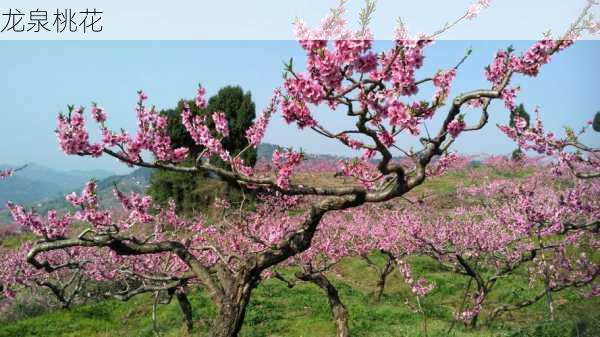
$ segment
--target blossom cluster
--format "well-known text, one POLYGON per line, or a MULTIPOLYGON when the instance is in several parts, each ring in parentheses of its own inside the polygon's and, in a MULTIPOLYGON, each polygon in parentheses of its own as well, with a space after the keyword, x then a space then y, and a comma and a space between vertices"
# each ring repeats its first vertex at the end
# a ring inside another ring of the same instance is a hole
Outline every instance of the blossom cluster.
POLYGON ((114 193, 120 202, 124 210, 128 212, 128 216, 124 223, 126 223, 125 228, 131 227, 133 224, 140 223, 150 223, 155 219, 149 212, 152 202, 152 197, 133 192, 127 195, 116 189, 115 188, 114 193))
POLYGON ((428 283, 426 279, 422 278, 415 279, 412 274, 412 271, 409 264, 402 260, 398 260, 398 269, 403 276, 404 280, 411 289, 411 291, 415 296, 422 297, 428 294, 434 289, 435 285, 434 283, 428 283))
POLYGON ((458 118, 453 120, 448 124, 447 129, 448 132, 452 137, 457 138, 460 133, 465 129, 466 125, 466 124, 462 115, 458 118))
POLYGON ((7 206, 15 223, 37 235, 51 240, 61 238, 65 236, 72 222, 70 215, 61 216, 54 210, 49 211, 47 214, 47 218, 45 221, 39 216, 35 210, 27 211, 21 206, 9 202, 7 206))
POLYGON ((224 112, 215 112, 212 114, 212 118, 215 123, 215 127, 217 131, 220 135, 224 137, 228 137, 229 135, 229 129, 227 119, 224 112))
POLYGON ((366 187, 371 188, 381 178, 381 174, 375 170, 375 166, 367 161, 369 160, 340 160, 339 165, 342 173, 346 176, 353 177, 355 178, 366 187))
POLYGON ((498 51, 492 63, 486 68, 485 73, 487 80, 491 82, 496 89, 501 89, 501 97, 508 109, 513 110, 515 106, 515 98, 518 92, 518 88, 512 88, 506 87, 508 82, 504 83, 512 73, 519 73, 528 76, 534 77, 538 75, 541 67, 550 62, 552 55, 556 52, 564 50, 573 44, 573 40, 560 40, 544 39, 536 42, 530 47, 520 56, 515 55, 512 49, 498 51))
POLYGON ((105 125, 107 115, 104 109, 94 104, 92 108, 92 117, 99 124, 102 137, 102 143, 90 143, 88 131, 85 126, 85 120, 83 114, 83 107, 71 109, 68 115, 59 114, 57 133, 61 149, 67 154, 101 156, 105 149, 115 146, 119 146, 122 154, 127 161, 134 163, 141 161, 142 151, 149 150, 158 161, 180 162, 186 159, 188 155, 188 148, 182 148, 172 149, 171 140, 167 133, 167 122, 166 117, 160 115, 154 108, 148 110, 144 104, 148 97, 141 90, 138 94, 138 102, 136 109, 138 120, 138 131, 133 137, 123 131, 119 133, 111 132, 105 125))
POLYGON ((67 201, 74 206, 78 206, 80 209, 73 215, 74 219, 87 222, 98 228, 105 228, 113 225, 113 220, 111 212, 107 210, 103 210, 100 208, 98 199, 96 193, 97 184, 94 180, 87 182, 79 196, 74 192, 66 196, 67 201))
MULTIPOLYGON (((206 116, 192 115, 190 108, 187 104, 185 104, 181 113, 182 123, 196 144, 204 146, 207 150, 203 152, 204 157, 209 157, 213 155, 218 155, 222 160, 226 162, 230 160, 230 154, 223 146, 221 142, 212 135, 209 128, 206 124, 206 116)), ((220 118, 220 114, 216 113, 212 117, 220 118)), ((218 127, 225 128, 228 126, 222 124, 218 127)))
POLYGON ((294 167, 298 165, 302 160, 303 154, 299 152, 289 151, 282 153, 278 150, 275 150, 272 155, 272 162, 274 167, 278 170, 277 181, 277 186, 284 189, 289 187, 291 175, 292 175, 294 167))
POLYGON ((456 69, 452 69, 448 71, 439 71, 433 79, 433 83, 436 89, 434 97, 434 101, 440 101, 446 98, 450 91, 451 85, 456 75, 456 69))
POLYGON ((277 108, 279 104, 280 96, 280 92, 277 88, 273 93, 270 103, 260 116, 254 123, 246 132, 246 137, 251 145, 255 147, 260 143, 263 138, 272 114, 277 108))
POLYGON ((59 114, 58 118, 58 126, 56 130, 60 147, 66 154, 73 154, 78 155, 89 154, 95 157, 101 156, 103 148, 101 144, 91 144, 89 141, 89 136, 85 126, 85 121, 82 107, 72 109, 68 115, 59 114))

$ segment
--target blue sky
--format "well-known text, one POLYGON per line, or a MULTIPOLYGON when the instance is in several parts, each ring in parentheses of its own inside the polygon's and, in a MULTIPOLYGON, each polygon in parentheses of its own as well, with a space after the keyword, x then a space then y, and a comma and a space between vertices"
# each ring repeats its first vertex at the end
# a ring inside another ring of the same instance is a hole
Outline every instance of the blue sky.
MULTIPOLYGON (((60 169, 103 168, 119 172, 128 171, 125 166, 108 158, 99 159, 68 157, 60 152, 53 132, 57 113, 65 110, 67 104, 81 104, 88 107, 93 100, 103 106, 109 114, 109 124, 114 128, 134 129, 136 90, 143 89, 149 94, 149 103, 161 108, 173 107, 180 98, 193 98, 197 84, 201 82, 211 95, 224 85, 235 84, 251 91, 259 111, 264 107, 273 88, 281 84, 282 61, 294 57, 301 65, 302 51, 294 41, 68 41, 2 41, 0 45, 0 60, 3 65, 0 84, 0 163, 18 164, 34 162, 60 169)), ((582 41, 559 55, 544 68, 538 78, 517 77, 515 82, 523 87, 518 100, 531 110, 540 105, 543 118, 550 129, 559 130, 564 125, 581 126, 600 109, 598 85, 600 42, 582 41)), ((453 88, 452 94, 487 86, 482 70, 491 60, 496 50, 512 43, 504 41, 439 41, 427 50, 426 64, 418 77, 427 76, 438 69, 452 67, 470 46, 474 53, 462 67, 453 88)), ((507 112, 499 101, 491 109, 491 122, 481 133, 461 136, 455 145, 455 149, 469 153, 508 153, 515 146, 500 134, 494 124, 507 122, 507 112)), ((312 153, 347 153, 343 147, 308 132, 299 132, 295 126, 287 125, 276 116, 264 141, 290 146, 300 146, 312 153)), ((328 111, 320 111, 316 114, 332 129, 345 126, 343 115, 328 111)), ((592 145, 600 146, 600 136, 591 134, 585 139, 592 145)), ((532 42, 520 41, 512 44, 520 51, 532 42)), ((378 47, 386 47, 391 42, 377 42, 378 47)), ((432 91, 425 90, 422 94, 428 98, 432 91)), ((409 144, 404 138, 400 143, 409 144)))

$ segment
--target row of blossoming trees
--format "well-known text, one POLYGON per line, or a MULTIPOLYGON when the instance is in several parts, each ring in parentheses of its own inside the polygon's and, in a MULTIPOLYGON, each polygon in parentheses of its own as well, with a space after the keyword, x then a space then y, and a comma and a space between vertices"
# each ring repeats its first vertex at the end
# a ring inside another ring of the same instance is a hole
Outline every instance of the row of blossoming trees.
MULTIPOLYGON (((490 86, 463 93, 449 100, 450 88, 458 70, 466 59, 429 77, 416 77, 423 64, 425 48, 452 24, 431 35, 409 36, 403 26, 398 29, 396 39, 389 50, 375 52, 367 24, 374 6, 370 2, 360 16, 361 28, 356 32, 346 29, 341 5, 313 31, 299 21, 296 33, 307 58, 305 70, 288 63, 283 87, 275 89, 270 102, 246 134, 251 148, 260 144, 270 121, 279 112, 286 122, 329 141, 338 142, 360 153, 356 159, 340 161, 339 165, 317 164, 322 184, 294 179, 296 169, 305 172, 308 164, 299 151, 276 151, 269 165, 246 166, 241 153, 229 153, 221 143, 230 134, 227 120, 222 113, 199 117, 186 105, 181 112, 182 123, 197 145, 205 149, 195 158, 189 158, 188 148, 175 148, 167 132, 167 119, 146 105, 148 97, 140 90, 136 110, 139 125, 136 134, 109 129, 107 112, 94 103, 90 112, 103 135, 97 143, 90 139, 82 106, 59 116, 57 131, 60 148, 68 155, 99 157, 108 155, 130 166, 191 173, 210 173, 256 195, 259 201, 254 209, 220 200, 221 216, 216 219, 179 217, 174 204, 158 207, 148 196, 115 192, 123 207, 121 212, 102 208, 95 193, 96 183, 90 181, 80 194, 69 194, 66 200, 79 210, 65 215, 51 210, 44 219, 34 211, 9 203, 14 221, 40 238, 6 254, 0 263, 2 287, 8 297, 20 286, 48 288, 65 307, 77 297, 89 295, 86 287, 94 281, 110 284, 100 294, 125 300, 140 294, 154 293, 156 304, 177 299, 188 331, 194 331, 189 293, 193 287, 203 288, 218 312, 210 327, 212 336, 238 336, 253 290, 267 278, 278 278, 292 287, 298 282, 311 282, 320 287, 328 298, 339 336, 349 336, 348 315, 342 300, 326 273, 344 257, 362 257, 379 275, 375 299, 384 291, 386 278, 396 266, 413 293, 418 304, 435 286, 424 278, 413 277, 407 255, 428 254, 447 269, 472 279, 462 308, 457 308, 456 318, 474 324, 497 280, 523 266, 528 268, 532 282, 538 279, 545 284, 540 296, 491 309, 491 318, 537 301, 567 287, 582 287, 594 284, 599 270, 597 263, 577 247, 598 248, 598 151, 579 142, 578 134, 569 131, 563 140, 545 131, 539 118, 532 127, 519 120, 499 128, 525 150, 534 150, 557 159, 525 181, 494 181, 474 187, 459 188, 457 208, 442 209, 424 200, 409 202, 409 192, 429 178, 461 162, 459 155, 448 152, 457 137, 466 132, 476 132, 488 125, 488 109, 494 100, 502 101, 509 111, 514 109, 518 89, 510 85, 514 76, 534 76, 557 53, 570 46, 585 29, 595 33, 598 26, 586 16, 594 3, 590 1, 564 37, 538 41, 520 55, 510 49, 499 51, 484 72, 490 86), (313 111, 321 106, 354 123, 349 129, 332 129, 319 122, 313 111), (397 140, 402 134, 418 138, 421 149, 403 149, 397 140), (436 91, 430 100, 413 99, 422 86, 432 84, 436 91), (388 262, 381 268, 368 257, 374 251, 382 251, 388 262), (467 126, 464 114, 480 114, 479 122, 467 126), (442 122, 432 134, 432 117, 443 114, 442 122), (212 165, 209 159, 216 156, 229 165, 224 168, 212 165), (298 266, 292 279, 281 271, 287 266, 298 266), (562 183, 548 184, 550 174, 558 179, 562 183), (404 160, 392 159, 400 153, 404 160)), ((490 2, 480 1, 455 23, 472 18, 490 2)), ((195 105, 205 107, 205 88, 198 88, 195 105)))
MULTIPOLYGON (((276 278, 293 287, 300 281, 313 283, 322 288, 329 301, 339 335, 348 335, 348 314, 341 298, 326 272, 346 257, 361 257, 379 273, 375 301, 381 296, 388 276, 396 266, 418 302, 436 286, 423 278, 413 278, 407 258, 412 255, 432 256, 444 269, 470 278, 462 307, 455 308, 456 318, 474 325, 487 297, 498 281, 525 267, 533 287, 540 279, 543 286, 536 295, 517 302, 487 308, 489 321, 503 312, 520 309, 565 288, 593 285, 587 292, 594 296, 598 291, 594 282, 600 269, 585 253, 597 249, 598 181, 573 183, 572 175, 558 176, 555 168, 546 164, 490 160, 484 165, 503 172, 516 169, 535 169, 535 173, 521 181, 498 179, 459 189, 454 197, 460 198, 460 204, 445 208, 426 200, 410 203, 365 206, 348 211, 331 213, 324 217, 309 249, 266 272, 262 278, 276 278), (378 267, 369 256, 375 251, 382 251, 387 260, 383 267, 378 267), (290 266, 301 267, 290 280, 281 271, 290 266)), ((177 262, 149 256, 124 259, 91 249, 54 251, 44 257, 66 268, 53 274, 39 272, 26 262, 25 255, 32 247, 25 244, 21 249, 10 252, 3 261, 3 283, 11 287, 6 289, 8 295, 19 286, 49 288, 63 306, 69 306, 76 296, 86 296, 85 283, 91 281, 112 283, 117 285, 99 296, 109 296, 124 300, 141 293, 150 292, 163 301, 177 294, 188 328, 192 327, 190 307, 185 292, 190 280, 185 277, 178 279, 168 274, 183 272, 185 267, 178 271, 177 262), (67 266, 75 256, 84 263, 67 266)), ((287 215, 291 211, 304 208, 307 202, 294 197, 275 198, 271 195, 262 195, 259 207, 244 220, 237 212, 226 212, 233 207, 222 201, 216 207, 223 210, 223 216, 216 225, 208 225, 201 218, 191 222, 178 218, 171 203, 167 209, 150 212, 150 200, 137 194, 126 195, 115 191, 129 215, 121 218, 125 227, 141 224, 154 225, 148 236, 163 237, 175 234, 189 238, 208 252, 205 256, 209 265, 222 261, 230 264, 250 250, 271 246, 281 239, 282 234, 296 227, 301 217, 287 215), (264 221, 275 216, 278 221, 264 221), (187 228, 188 236, 182 233, 187 228)), ((98 207, 94 194, 95 184, 89 183, 80 195, 68 195, 68 200, 77 206, 98 207)), ((44 234, 40 220, 16 206, 11 206, 15 220, 35 231, 33 225, 37 224, 42 231, 36 234, 54 236, 62 234, 44 234)), ((317 174, 331 173, 332 167, 317 163, 306 163, 302 169, 317 174)), ((481 169, 471 170, 465 183, 484 180, 481 169)), ((464 162, 454 162, 454 168, 464 169, 464 162)), ((50 223, 55 215, 48 216, 50 223)))

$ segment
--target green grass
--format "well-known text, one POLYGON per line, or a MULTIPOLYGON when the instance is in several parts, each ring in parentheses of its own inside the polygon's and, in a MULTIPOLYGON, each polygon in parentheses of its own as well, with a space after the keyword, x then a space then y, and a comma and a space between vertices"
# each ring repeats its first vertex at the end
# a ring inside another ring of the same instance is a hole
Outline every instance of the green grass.
POLYGON ((456 192, 459 183, 464 183, 465 186, 474 186, 483 183, 481 177, 485 177, 491 180, 500 179, 522 179, 532 174, 533 170, 528 168, 511 170, 501 170, 489 167, 480 167, 478 168, 474 168, 449 171, 441 176, 428 179, 420 186, 416 189, 429 189, 438 193, 451 193, 456 192), (470 174, 476 173, 475 177, 470 174))
MULTIPOLYGON (((436 283, 436 288, 422 303, 428 317, 428 337, 446 336, 533 337, 550 336, 563 337, 600 336, 600 302, 596 299, 584 299, 573 291, 567 291, 554 295, 558 314, 557 322, 549 322, 544 302, 538 303, 526 309, 503 316, 490 327, 482 327, 472 330, 458 323, 448 336, 447 331, 452 321, 454 308, 460 303, 467 280, 444 271, 434 262, 427 258, 417 257, 412 259, 415 274, 425 276, 436 283)), ((405 304, 406 300, 414 300, 397 272, 392 274, 381 303, 373 304, 370 296, 376 277, 361 259, 348 259, 328 275, 337 287, 350 315, 351 336, 361 337, 423 336, 422 317, 405 304)), ((126 302, 110 300, 84 305, 68 310, 58 310, 39 314, 13 322, 0 322, 0 336, 89 336, 93 337, 124 336, 154 336, 150 317, 152 300, 150 296, 141 296, 126 302)), ((269 280, 256 289, 250 304, 241 337, 317 337, 334 336, 334 328, 327 302, 320 289, 310 284, 301 284, 292 289, 277 280, 269 280)), ((491 304, 512 299, 517 299, 532 293, 523 277, 518 275, 502 279, 489 299, 491 304)), ((178 304, 174 301, 167 305, 160 305, 157 314, 158 325, 162 336, 187 336, 180 319, 178 304)), ((205 336, 211 319, 215 315, 213 306, 200 290, 189 295, 194 309, 195 332, 205 336)))
POLYGON ((18 247, 25 242, 33 240, 36 238, 33 234, 28 233, 26 234, 13 234, 0 238, 0 249, 4 248, 5 249, 11 249, 18 248, 18 247))

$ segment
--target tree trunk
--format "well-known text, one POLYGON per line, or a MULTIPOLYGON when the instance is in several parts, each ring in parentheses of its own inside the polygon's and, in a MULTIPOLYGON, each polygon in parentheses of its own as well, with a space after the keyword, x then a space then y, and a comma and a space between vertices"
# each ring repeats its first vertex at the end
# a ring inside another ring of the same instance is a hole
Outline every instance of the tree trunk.
POLYGON ((340 298, 337 290, 326 277, 326 276, 321 273, 304 273, 295 275, 302 280, 312 282, 318 286, 326 292, 333 317, 335 322, 336 330, 336 337, 349 337, 348 318, 348 313, 346 308, 340 298))
POLYGON ((245 307, 242 309, 240 305, 231 303, 224 308, 220 310, 216 319, 213 326, 210 336, 215 337, 237 337, 242 327, 245 314, 245 307))
POLYGON ((380 303, 383 294, 385 289, 386 279, 386 275, 382 274, 380 274, 376 286, 376 290, 373 299, 374 303, 380 303))
POLYGON ((483 291, 483 297, 479 300, 477 305, 481 306, 480 307, 479 311, 476 313, 470 323, 470 328, 472 329, 476 329, 477 327, 479 317, 481 313, 481 309, 491 290, 491 288, 495 282, 496 281, 492 281, 492 282, 487 285, 489 286, 484 287, 482 291, 483 291))
POLYGON ((378 275, 378 280, 376 286, 376 290, 374 294, 374 299, 373 299, 375 303, 380 303, 383 294, 385 289, 387 278, 393 270, 394 266, 394 258, 389 252, 383 252, 387 255, 386 262, 384 267, 378 275))
POLYGON ((186 329, 188 333, 191 333, 193 328, 192 311, 192 307, 186 295, 183 291, 179 290, 175 292, 175 294, 177 299, 181 310, 183 315, 185 326, 186 324, 186 329))
POLYGON ((237 337, 243 325, 244 320, 251 293, 258 282, 250 280, 243 282, 234 282, 228 292, 229 296, 218 305, 218 314, 213 325, 210 336, 213 337, 237 337))
POLYGON ((460 255, 457 254, 456 257, 458 262, 464 269, 467 275, 471 277, 476 283, 478 288, 478 292, 482 298, 477 300, 476 306, 477 305, 480 307, 477 313, 476 313, 468 326, 472 329, 476 329, 481 308, 487 296, 495 284, 497 279, 490 280, 487 282, 485 282, 481 275, 460 255))

